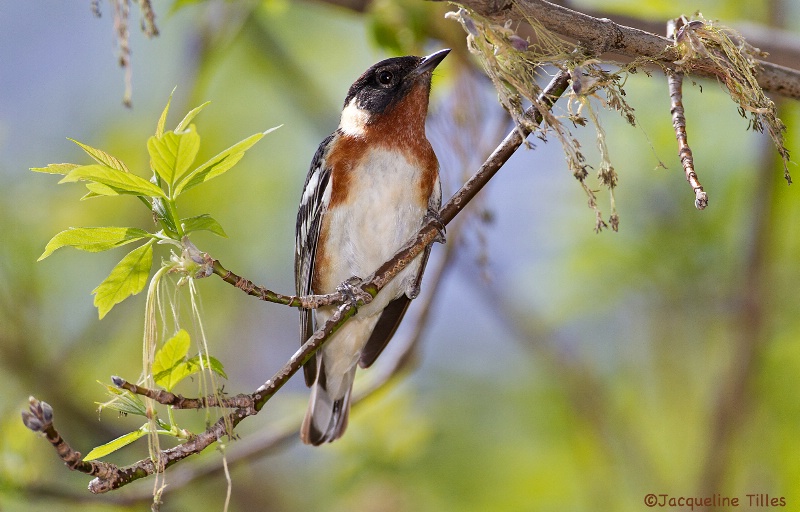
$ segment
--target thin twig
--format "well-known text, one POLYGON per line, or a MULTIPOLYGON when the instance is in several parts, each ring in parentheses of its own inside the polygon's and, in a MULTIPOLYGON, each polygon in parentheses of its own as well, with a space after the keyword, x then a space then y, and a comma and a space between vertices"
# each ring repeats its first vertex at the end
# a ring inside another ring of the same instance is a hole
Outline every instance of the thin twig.
POLYGON ((343 293, 338 291, 330 294, 302 296, 284 295, 255 284, 251 281, 240 276, 225 268, 218 260, 208 257, 208 262, 212 267, 212 272, 220 277, 226 282, 240 289, 249 295, 253 296, 263 301, 272 302, 305 309, 315 309, 319 307, 333 305, 338 305, 343 303, 347 300, 347 296, 343 293))
POLYGON ((246 408, 253 407, 253 402, 252 395, 241 394, 231 397, 221 397, 217 395, 210 395, 206 397, 194 398, 188 398, 163 390, 154 390, 128 381, 117 376, 112 376, 111 380, 117 387, 154 400, 160 404, 170 406, 176 409, 201 409, 214 407, 229 408, 246 408))
POLYGON ((31 395, 29 399, 29 410, 22 413, 22 419, 25 426, 34 431, 42 434, 54 448, 61 459, 70 469, 91 475, 95 475, 102 478, 110 475, 113 471, 114 466, 110 464, 96 461, 84 461, 80 452, 73 449, 61 436, 53 425, 53 411, 51 406, 45 402, 41 402, 31 395))
MULTIPOLYGON (((434 266, 426 272, 423 292, 414 302, 414 308, 408 313, 417 312, 416 317, 406 319, 406 323, 414 325, 414 329, 401 338, 392 340, 391 351, 386 351, 367 375, 368 379, 354 392, 352 405, 355 409, 369 397, 392 382, 397 375, 406 370, 414 363, 418 345, 431 318, 431 309, 452 261, 456 255, 464 218, 463 214, 448 228, 448 242, 434 266)), ((281 447, 296 437, 299 426, 299 420, 274 430, 265 429, 238 442, 226 449, 225 456, 229 467, 235 467, 244 462, 256 459, 281 447)), ((196 459, 198 463, 173 469, 169 483, 169 492, 173 492, 191 482, 201 478, 218 474, 224 470, 217 462, 211 462, 207 459, 196 459)), ((133 504, 152 500, 152 494, 147 488, 140 493, 117 496, 110 502, 122 505, 133 504)), ((65 495, 71 499, 72 495, 65 495)))
MULTIPOLYGON (((695 171, 692 151, 688 143, 686 128, 686 122, 682 100, 682 87, 684 74, 676 70, 667 73, 671 105, 670 111, 678 145, 679 155, 687 180, 695 193, 695 205, 697 209, 704 210, 708 204, 708 197, 701 184, 695 171)), ((667 24, 667 36, 674 39, 679 29, 683 24, 683 18, 670 19, 667 24)))

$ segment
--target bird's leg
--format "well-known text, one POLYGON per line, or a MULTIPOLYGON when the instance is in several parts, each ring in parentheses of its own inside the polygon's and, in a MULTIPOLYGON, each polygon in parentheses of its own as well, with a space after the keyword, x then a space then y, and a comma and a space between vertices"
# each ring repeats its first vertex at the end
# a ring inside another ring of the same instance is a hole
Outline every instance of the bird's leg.
MULTIPOLYGON (((420 293, 421 289, 421 284, 423 273, 430 255, 432 245, 428 245, 422 253, 421 258, 420 270, 408 287, 406 291, 406 296, 413 301, 420 293)), ((441 219, 438 208, 433 206, 429 206, 424 217, 423 224, 431 223, 437 229, 437 235, 433 242, 446 243, 445 226, 441 219)))
POLYGON ((446 243, 446 228, 442 220, 438 209, 434 207, 429 206, 426 212, 423 222, 425 224, 431 222, 438 231, 437 237, 433 241, 443 244, 446 243))

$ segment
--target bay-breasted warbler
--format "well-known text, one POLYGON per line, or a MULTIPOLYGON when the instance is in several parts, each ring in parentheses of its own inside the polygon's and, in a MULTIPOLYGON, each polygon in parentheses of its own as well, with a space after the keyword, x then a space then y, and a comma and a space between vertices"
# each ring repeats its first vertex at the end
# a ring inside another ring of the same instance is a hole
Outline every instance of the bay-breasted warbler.
MULTIPOLYGON (((442 50, 425 57, 410 56, 386 59, 367 69, 348 90, 338 129, 322 142, 313 159, 305 182, 297 218, 295 266, 297 295, 333 293, 344 282, 353 277, 367 277, 392 256, 417 232, 428 215, 438 213, 441 197, 438 160, 426 136, 425 127, 433 70, 450 51, 442 50)), ((418 293, 423 272, 431 246, 406 267, 351 319, 342 326, 304 367, 306 382, 312 389, 309 406, 301 430, 301 438, 305 443, 317 445, 340 438, 347 426, 352 388, 357 366, 369 367, 381 353, 399 325, 411 301, 418 293)), ((301 344, 333 315, 334 306, 301 311, 301 344)))

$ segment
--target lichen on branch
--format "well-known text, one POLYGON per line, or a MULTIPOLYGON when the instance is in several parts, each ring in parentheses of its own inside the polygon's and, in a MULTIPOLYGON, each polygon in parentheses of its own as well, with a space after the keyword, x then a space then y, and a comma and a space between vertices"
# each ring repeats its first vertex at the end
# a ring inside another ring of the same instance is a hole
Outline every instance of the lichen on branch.
POLYGON ((714 21, 705 19, 698 11, 692 18, 681 17, 685 21, 675 35, 675 46, 682 57, 674 63, 679 66, 680 71, 686 74, 701 72, 713 75, 724 85, 732 100, 738 104, 740 115, 749 120, 748 128, 758 132, 763 132, 765 127, 782 160, 784 169, 784 176, 788 183, 792 182, 788 167, 789 153, 785 145, 784 134, 786 127, 778 117, 774 102, 768 98, 759 83, 756 74, 760 65, 757 58, 766 56, 763 52, 749 44, 742 36, 733 30, 714 21))
MULTIPOLYGON (((541 0, 514 0, 501 4, 475 0, 460 2, 464 6, 446 16, 460 22, 467 34, 467 49, 478 58, 498 93, 498 99, 520 129, 525 126, 524 103, 529 102, 535 106, 540 89, 538 82, 554 68, 570 72, 571 80, 565 116, 546 109, 540 109, 545 121, 534 131, 538 138, 545 140, 551 133, 561 143, 569 169, 581 185, 595 214, 597 232, 607 226, 598 207, 595 192, 587 180, 590 168, 596 168, 597 184, 609 190, 611 214, 608 224, 616 231, 620 219, 615 208, 614 189, 619 179, 609 154, 605 134, 596 111, 597 106, 618 112, 632 125, 636 124, 634 109, 627 103, 623 87, 628 75, 641 70, 650 75, 648 68, 660 68, 668 75, 689 75, 717 78, 738 106, 739 113, 749 121, 748 127, 759 132, 767 131, 782 159, 785 179, 791 184, 788 168, 789 154, 784 141, 785 126, 778 117, 774 103, 767 97, 759 79, 764 79, 764 69, 776 67, 759 60, 764 54, 749 44, 736 32, 715 22, 708 21, 699 13, 686 22, 674 38, 670 39, 619 25, 607 19, 599 19, 541 0), (595 128, 600 162, 593 166, 587 163, 579 142, 567 125, 583 126, 590 122, 595 128), (633 59, 625 64, 601 59, 608 51, 621 54, 633 59), (530 26, 535 41, 524 40, 516 31, 522 23, 530 26), (566 37, 577 39, 577 43, 569 42, 566 37)), ((785 69, 784 75, 798 74, 797 70, 785 69)))
POLYGON ((510 19, 501 26, 472 11, 462 8, 455 12, 451 12, 446 16, 459 22, 467 33, 467 46, 470 52, 477 57, 497 90, 499 103, 509 112, 519 130, 526 129, 545 142, 551 133, 562 146, 568 168, 580 184, 587 197, 588 205, 595 213, 595 230, 599 232, 609 226, 616 231, 619 224, 619 216, 615 208, 614 189, 618 182, 618 176, 612 164, 605 138, 605 134, 591 100, 606 109, 618 111, 632 126, 636 124, 634 109, 625 100, 624 84, 627 73, 632 73, 650 59, 643 58, 618 67, 617 71, 610 71, 585 48, 571 44, 534 19, 526 19, 535 34, 533 43, 518 35, 510 19), (555 68, 570 72, 571 86, 567 91, 567 110, 560 113, 539 104, 537 98, 541 93, 540 81, 555 68), (595 128, 600 161, 594 167, 588 163, 578 140, 567 125, 584 126, 590 122, 595 128), (596 167, 596 184, 608 190, 611 213, 607 223, 599 207, 593 183, 588 182, 589 170, 596 167), (544 123, 533 127, 524 109, 528 102, 542 114, 544 123))

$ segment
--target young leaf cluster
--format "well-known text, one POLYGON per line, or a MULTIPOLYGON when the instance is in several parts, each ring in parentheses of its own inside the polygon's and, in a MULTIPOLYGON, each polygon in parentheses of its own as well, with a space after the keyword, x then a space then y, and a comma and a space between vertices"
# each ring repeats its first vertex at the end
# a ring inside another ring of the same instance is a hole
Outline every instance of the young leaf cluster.
MULTIPOLYGON (((188 354, 191 344, 190 336, 186 330, 181 329, 156 352, 153 367, 155 384, 169 392, 184 379, 207 369, 227 379, 222 363, 212 356, 201 354, 189 358, 188 354)), ((171 415, 168 423, 156 415, 154 411, 148 412, 147 407, 140 396, 107 384, 106 389, 114 397, 111 401, 100 406, 120 411, 120 413, 145 417, 149 420, 139 428, 93 449, 83 459, 88 461, 102 458, 128 445, 149 434, 153 433, 150 420, 154 420, 156 428, 155 433, 182 439, 187 438, 190 434, 176 425, 171 415)))
POLYGON ((137 242, 143 243, 123 257, 106 278, 93 290, 94 302, 101 319, 117 304, 142 291, 147 283, 153 261, 153 244, 168 243, 182 248, 187 236, 196 231, 208 231, 222 237, 226 236, 220 224, 208 214, 183 218, 178 213, 177 200, 182 194, 223 174, 232 168, 256 142, 276 128, 252 135, 228 148, 200 165, 194 165, 200 148, 201 139, 193 120, 209 102, 192 109, 173 130, 164 131, 172 96, 172 94, 157 123, 155 134, 148 139, 147 148, 150 159, 149 179, 132 172, 125 163, 104 151, 73 140, 82 149, 95 161, 91 164, 83 165, 69 163, 51 164, 31 171, 64 175, 59 183, 83 183, 88 191, 81 200, 104 196, 134 196, 152 212, 156 225, 152 231, 129 227, 91 227, 69 228, 55 235, 48 243, 39 260, 46 258, 59 248, 69 247, 88 252, 98 252, 137 242))
POLYGON ((172 391, 177 384, 184 379, 199 372, 205 367, 227 379, 222 365, 216 358, 206 355, 199 355, 188 359, 188 353, 190 346, 190 336, 186 330, 180 329, 176 335, 166 341, 160 350, 156 352, 152 368, 155 384, 167 391, 172 391))

